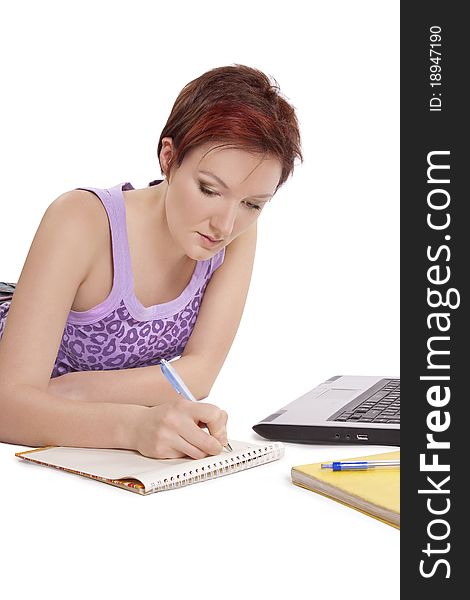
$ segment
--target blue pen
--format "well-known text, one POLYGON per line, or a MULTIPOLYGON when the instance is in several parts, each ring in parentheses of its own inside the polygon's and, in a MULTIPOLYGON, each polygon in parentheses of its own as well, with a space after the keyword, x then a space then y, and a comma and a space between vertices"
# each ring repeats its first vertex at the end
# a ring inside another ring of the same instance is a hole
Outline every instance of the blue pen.
POLYGON ((380 468, 400 468, 400 460, 372 460, 370 461, 339 461, 320 465, 322 469, 332 469, 333 471, 354 470, 364 470, 380 468))
MULTIPOLYGON (((170 363, 164 359, 161 359, 160 366, 162 371, 164 375, 169 381, 177 393, 181 394, 188 400, 193 401, 197 401, 170 363)), ((226 449, 233 451, 229 443, 227 441, 226 449)))

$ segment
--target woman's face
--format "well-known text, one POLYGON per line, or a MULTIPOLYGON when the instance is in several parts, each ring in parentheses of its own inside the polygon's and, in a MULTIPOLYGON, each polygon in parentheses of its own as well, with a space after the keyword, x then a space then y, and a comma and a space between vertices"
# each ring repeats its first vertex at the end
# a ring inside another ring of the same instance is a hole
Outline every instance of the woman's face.
POLYGON ((195 260, 204 260, 209 258, 241 234, 257 220, 266 204, 274 194, 282 172, 280 160, 273 158, 263 158, 247 151, 228 147, 216 148, 217 144, 206 144, 191 150, 184 158, 179 168, 172 167, 167 183, 165 205, 168 227, 173 238, 187 256, 195 260), (217 241, 213 243, 203 236, 207 236, 217 241))

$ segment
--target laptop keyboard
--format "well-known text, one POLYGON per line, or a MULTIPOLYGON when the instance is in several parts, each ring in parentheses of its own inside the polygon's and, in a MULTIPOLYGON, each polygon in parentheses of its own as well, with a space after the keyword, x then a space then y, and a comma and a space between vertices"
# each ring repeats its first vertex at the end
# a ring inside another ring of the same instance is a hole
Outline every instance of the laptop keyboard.
POLYGON ((335 421, 348 422, 356 422, 387 423, 400 424, 400 379, 391 379, 380 389, 352 409, 344 411, 334 418, 335 421))

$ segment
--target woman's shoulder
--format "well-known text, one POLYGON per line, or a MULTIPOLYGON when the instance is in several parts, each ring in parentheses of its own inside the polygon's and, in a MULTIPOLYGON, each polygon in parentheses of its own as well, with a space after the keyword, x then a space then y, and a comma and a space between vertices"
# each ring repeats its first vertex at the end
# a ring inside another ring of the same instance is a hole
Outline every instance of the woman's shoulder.
POLYGON ((52 202, 48 209, 53 208, 53 210, 61 211, 64 217, 69 217, 77 227, 81 229, 84 234, 93 234, 103 226, 107 221, 107 214, 102 202, 92 191, 81 189, 73 189, 62 194, 52 202))
POLYGON ((73 237, 80 237, 83 241, 83 252, 87 254, 86 258, 91 263, 106 241, 109 236, 108 218, 104 207, 102 203, 93 192, 86 190, 74 189, 65 192, 56 198, 48 207, 43 218, 47 218, 58 227, 63 227, 73 237))
POLYGON ((83 189, 73 189, 63 193, 54 200, 49 206, 47 210, 61 211, 66 215, 74 217, 78 220, 78 225, 85 223, 89 220, 92 226, 91 218, 103 213, 106 214, 102 203, 96 195, 91 191, 83 189))

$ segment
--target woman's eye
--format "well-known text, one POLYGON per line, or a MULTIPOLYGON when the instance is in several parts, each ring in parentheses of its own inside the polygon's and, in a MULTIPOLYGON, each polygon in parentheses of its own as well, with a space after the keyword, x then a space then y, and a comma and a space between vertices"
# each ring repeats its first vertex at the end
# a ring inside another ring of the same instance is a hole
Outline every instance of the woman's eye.
POLYGON ((246 206, 250 209, 257 210, 261 210, 261 208, 260 206, 249 203, 247 203, 246 206))
POLYGON ((217 193, 208 189, 201 185, 199 185, 199 187, 200 191, 207 195, 216 195, 217 193))
MULTIPOLYGON (((200 191, 206 195, 210 196, 219 195, 217 192, 210 190, 202 185, 200 183, 199 186, 200 191)), ((253 210, 261 210, 261 206, 257 205, 248 202, 244 204, 248 209, 253 210)))

